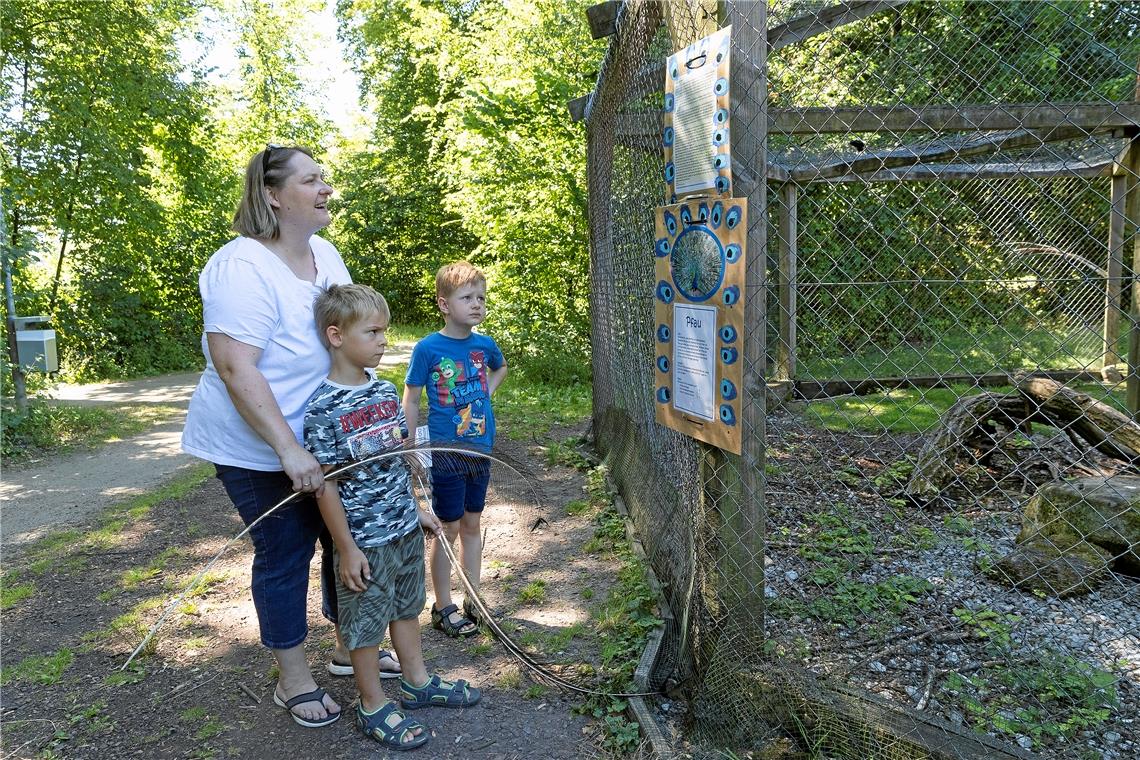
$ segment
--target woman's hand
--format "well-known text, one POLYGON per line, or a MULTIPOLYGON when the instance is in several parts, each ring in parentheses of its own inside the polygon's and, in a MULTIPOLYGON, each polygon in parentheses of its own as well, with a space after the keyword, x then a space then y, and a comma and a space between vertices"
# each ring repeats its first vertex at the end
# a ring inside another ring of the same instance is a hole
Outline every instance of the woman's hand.
POLYGON ((324 484, 323 469, 312 454, 299 444, 287 449, 281 456, 281 462, 286 475, 291 479, 293 491, 310 492, 319 497, 324 493, 324 484))
POLYGON ((370 568, 367 558, 354 543, 348 550, 341 552, 339 564, 339 573, 342 583, 351 591, 359 593, 365 591, 371 579, 370 568))
POLYGON ((417 509, 419 524, 431 536, 438 537, 443 535, 443 527, 434 513, 425 508, 417 509))

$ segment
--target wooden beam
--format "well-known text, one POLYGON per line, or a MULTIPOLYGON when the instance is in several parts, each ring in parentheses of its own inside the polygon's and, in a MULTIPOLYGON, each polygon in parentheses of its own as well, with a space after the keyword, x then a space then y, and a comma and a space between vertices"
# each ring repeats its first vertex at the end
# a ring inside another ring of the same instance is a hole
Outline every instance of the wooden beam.
POLYGON ((880 151, 872 151, 819 165, 791 170, 791 180, 803 183, 826 178, 854 175, 917 164, 944 163, 963 158, 981 156, 1001 151, 1042 145, 1048 142, 1075 139, 1089 136, 1089 132, 1075 127, 1063 127, 1047 130, 1017 130, 1001 133, 979 135, 957 140, 944 140, 918 147, 906 146, 880 151))
POLYGON ((621 3, 616 0, 607 0, 585 9, 592 39, 599 39, 613 35, 616 30, 616 20, 621 3))
POLYGON ((860 175, 848 175, 820 180, 824 184, 858 182, 862 183, 991 179, 1057 179, 1073 177, 1101 177, 1110 175, 1112 167, 1111 158, 1096 162, 1074 160, 1060 161, 1037 165, 1008 163, 1000 164, 943 164, 921 165, 860 175))
POLYGON ((860 20, 876 13, 906 4, 907 0, 852 0, 824 8, 816 12, 803 15, 769 29, 767 36, 771 52, 832 30, 838 27, 860 20))
MULTIPOLYGON (((1140 130, 1140 103, 1090 104, 1075 104, 1027 106, 1022 105, 913 107, 901 105, 892 107, 768 109, 768 127, 770 133, 803 134, 861 132, 907 132, 911 131, 950 132, 1003 131, 1026 129, 1044 130, 1049 134, 1068 134, 1064 130, 1074 128, 1085 134, 1105 132, 1118 129, 1140 130)), ((630 128, 660 134, 663 114, 656 112, 637 115, 637 123, 630 128)))
POLYGON ((1104 306, 1103 327, 1102 373, 1108 378, 1109 368, 1115 366, 1120 359, 1116 349, 1120 323, 1123 263, 1124 254, 1125 204, 1129 179, 1124 173, 1110 177, 1110 207, 1104 306))
POLYGON ((1140 127, 1140 103, 1122 102, 1109 104, 1099 103, 1078 103, 1035 105, 1014 105, 910 106, 903 104, 889 106, 788 108, 769 110, 769 131, 781 134, 808 134, 862 132, 955 131, 982 131, 1076 127, 1089 131, 1121 127, 1140 127))
POLYGON ((774 376, 777 381, 790 381, 795 379, 796 371, 797 289, 798 285, 797 270, 798 204, 799 186, 790 181, 780 186, 779 249, 779 342, 774 376))
MULTIPOLYGON (((1013 386, 1013 380, 1008 372, 994 373, 961 373, 922 377, 891 377, 798 381, 794 383, 793 397, 800 400, 814 400, 847 395, 863 395, 902 388, 922 389, 937 388, 948 388, 957 384, 966 384, 986 387, 1013 386)), ((1068 370, 1034 371, 1034 375, 1048 378, 1061 382, 1099 382, 1101 378, 1099 373, 1083 369, 1068 370)))
POLYGON ((567 105, 573 124, 581 121, 585 116, 586 108, 589 102, 590 94, 578 97, 572 100, 568 101, 567 105))

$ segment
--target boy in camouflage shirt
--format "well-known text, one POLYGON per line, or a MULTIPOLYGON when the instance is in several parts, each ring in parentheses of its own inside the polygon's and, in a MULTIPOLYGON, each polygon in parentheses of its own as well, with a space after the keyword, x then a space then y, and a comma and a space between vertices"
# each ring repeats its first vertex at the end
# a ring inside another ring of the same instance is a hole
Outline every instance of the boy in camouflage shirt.
MULTIPOLYGON (((420 526, 440 535, 442 526, 428 510, 417 510, 406 463, 395 455, 349 472, 317 494, 319 508, 334 540, 340 630, 351 659, 360 697, 356 709, 357 723, 368 736, 395 750, 418 748, 430 738, 425 726, 405 715, 394 702, 385 700, 380 684, 378 648, 387 627, 403 669, 400 698, 405 710, 431 706, 464 707, 476 704, 481 694, 462 679, 452 683, 427 673, 423 658, 418 617, 425 604, 424 542, 420 526)), ((316 299, 314 312, 320 334, 331 354, 331 372, 309 399, 304 424, 305 444, 327 471, 400 446, 408 431, 395 386, 375 377, 373 370, 383 356, 390 314, 385 299, 373 289, 360 285, 333 285, 316 299)))

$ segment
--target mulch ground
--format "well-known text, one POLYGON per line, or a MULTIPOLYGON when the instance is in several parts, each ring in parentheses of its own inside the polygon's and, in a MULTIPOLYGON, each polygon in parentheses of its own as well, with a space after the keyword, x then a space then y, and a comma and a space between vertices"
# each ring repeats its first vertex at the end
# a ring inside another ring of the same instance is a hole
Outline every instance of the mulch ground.
MULTIPOLYGON (((258 642, 256 618, 248 591, 251 546, 244 541, 230 550, 211 572, 206 590, 172 613, 158 635, 156 651, 139 660, 140 669, 119 673, 120 666, 168 602, 242 526, 218 482, 211 479, 185 497, 157 504, 107 548, 64 548, 36 580, 37 592, 4 612, 2 638, 5 679, 2 712, 5 757, 371 758, 384 750, 357 731, 349 715, 330 727, 310 730, 297 725, 271 700, 275 679, 271 655, 258 642), (71 652, 71 663, 55 678, 48 668, 16 668, 30 657, 54 655, 62 650, 71 652)), ((590 515, 569 516, 565 504, 583 496, 584 477, 573 469, 546 465, 537 446, 506 443, 534 477, 526 480, 497 465, 485 520, 484 597, 496 615, 540 659, 566 664, 597 663, 599 643, 589 632, 590 606, 601 602, 615 572, 614 560, 581 551, 594 532, 590 515), (520 589, 544 580, 540 600, 521 601, 520 589), (552 635, 582 622, 587 633, 565 641, 552 635)), ((427 611, 421 617, 428 668, 449 678, 465 678, 485 691, 481 704, 469 710, 428 709, 416 714, 431 728, 432 740, 417 756, 438 758, 575 758, 600 754, 598 728, 572 711, 576 698, 536 686, 517 661, 487 635, 456 641, 431 628, 427 611)), ((332 678, 323 669, 333 647, 332 627, 319 616, 318 564, 314 559, 310 592, 310 636, 306 645, 317 679, 347 711, 356 694, 352 678, 332 678)), ((9 559, 7 571, 28 564, 26 558, 9 559)), ((389 696, 396 696, 396 681, 384 681, 389 696)), ((558 439, 575 431, 553 431, 558 439)))

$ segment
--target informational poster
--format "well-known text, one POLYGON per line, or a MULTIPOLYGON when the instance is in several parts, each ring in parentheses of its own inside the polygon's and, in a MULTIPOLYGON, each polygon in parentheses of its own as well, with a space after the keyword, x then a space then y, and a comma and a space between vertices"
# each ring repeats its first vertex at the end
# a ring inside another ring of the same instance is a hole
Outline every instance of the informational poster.
POLYGON ((747 207, 745 199, 715 198, 692 199, 657 209, 655 255, 655 397, 656 421, 705 442, 737 454, 741 452, 741 395, 743 371, 745 254, 747 207))
POLYGON ((672 55, 667 59, 664 104, 663 144, 665 165, 666 196, 672 204, 689 195, 731 194, 732 184, 730 138, 730 86, 729 82, 731 26, 728 26, 672 55))
POLYGON ((677 410, 710 422, 716 418, 715 394, 716 376, 716 351, 717 307, 689 305, 673 303, 673 405, 677 410))

